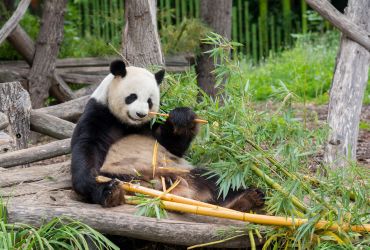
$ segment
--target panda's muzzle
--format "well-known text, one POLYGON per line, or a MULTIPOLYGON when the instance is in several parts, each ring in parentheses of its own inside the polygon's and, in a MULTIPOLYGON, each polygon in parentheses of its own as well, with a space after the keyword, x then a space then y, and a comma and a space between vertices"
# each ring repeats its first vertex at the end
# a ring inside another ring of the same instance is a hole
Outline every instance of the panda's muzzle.
POLYGON ((141 121, 142 119, 143 118, 147 116, 146 114, 138 113, 137 111, 136 115, 140 118, 135 118, 131 116, 129 112, 127 112, 127 115, 131 120, 136 121, 141 121))
POLYGON ((136 112, 136 115, 140 118, 144 118, 147 114, 136 112))

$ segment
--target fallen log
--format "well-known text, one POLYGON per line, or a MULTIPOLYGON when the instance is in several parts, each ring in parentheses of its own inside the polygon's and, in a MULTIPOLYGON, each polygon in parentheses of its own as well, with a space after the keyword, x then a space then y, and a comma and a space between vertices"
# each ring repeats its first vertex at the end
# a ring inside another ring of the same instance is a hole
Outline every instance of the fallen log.
POLYGON ((38 146, 32 147, 27 149, 23 149, 16 151, 11 152, 0 155, 0 167, 5 168, 26 164, 38 161, 55 157, 67 154, 69 154, 71 150, 70 145, 72 139, 65 139, 38 146))
POLYGON ((52 115, 65 120, 72 121, 77 121, 83 112, 86 105, 89 99, 89 96, 84 96, 67 102, 56 105, 51 106, 42 108, 35 110, 42 112, 46 114, 52 115))
POLYGON ((0 112, 0 130, 1 130, 5 128, 9 125, 9 121, 8 118, 4 113, 0 112))
POLYGON ((90 85, 85 87, 78 90, 74 93, 76 97, 80 97, 88 95, 91 95, 99 85, 100 84, 92 84, 90 85))
POLYGON ((59 75, 57 70, 55 70, 53 74, 52 84, 50 88, 50 93, 58 100, 63 101, 63 102, 72 100, 76 98, 75 94, 74 93, 67 84, 61 76, 59 75))
MULTIPOLYGON (((113 235, 118 235, 164 243, 189 246, 223 239, 224 237, 219 233, 230 229, 229 225, 238 226, 229 222, 227 226, 213 223, 201 223, 194 221, 186 221, 166 219, 160 219, 138 216, 124 212, 128 205, 126 205, 111 209, 106 209, 89 204, 80 203, 66 206, 60 205, 34 204, 30 205, 14 204, 7 205, 8 216, 9 222, 21 222, 35 226, 39 226, 47 220, 50 220, 56 217, 61 217, 66 216, 80 221, 92 227, 100 232, 113 235)), ((249 239, 245 236, 231 241, 211 247, 245 248, 249 246, 249 239)))
POLYGON ((43 113, 39 111, 32 110, 30 119, 31 125, 31 130, 43 134, 50 136, 57 139, 62 139, 71 138, 75 127, 75 124, 57 117, 47 114, 43 113))
POLYGON ((92 75, 86 74, 68 73, 61 73, 60 75, 63 79, 65 81, 69 83, 82 84, 98 84, 103 80, 106 75, 92 75))
POLYGON ((32 0, 21 0, 17 8, 14 12, 10 18, 3 26, 0 31, 0 44, 8 37, 11 32, 15 29, 19 22, 22 18, 26 11, 31 1, 32 0))

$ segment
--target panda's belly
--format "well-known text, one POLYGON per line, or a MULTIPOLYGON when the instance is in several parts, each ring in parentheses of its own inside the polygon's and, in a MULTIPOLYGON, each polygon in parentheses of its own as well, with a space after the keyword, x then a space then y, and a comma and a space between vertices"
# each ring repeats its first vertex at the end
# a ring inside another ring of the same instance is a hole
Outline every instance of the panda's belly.
MULTIPOLYGON (((156 141, 153 137, 142 135, 135 135, 137 134, 127 136, 119 140, 110 147, 104 163, 100 171, 102 173, 107 173, 119 175, 126 175, 137 176, 138 178, 149 179, 153 177, 153 162, 154 146, 156 141)), ((158 149, 154 158, 155 162, 155 172, 160 175, 160 171, 169 171, 178 169, 180 171, 186 171, 194 167, 187 161, 172 154, 158 143, 158 149)))

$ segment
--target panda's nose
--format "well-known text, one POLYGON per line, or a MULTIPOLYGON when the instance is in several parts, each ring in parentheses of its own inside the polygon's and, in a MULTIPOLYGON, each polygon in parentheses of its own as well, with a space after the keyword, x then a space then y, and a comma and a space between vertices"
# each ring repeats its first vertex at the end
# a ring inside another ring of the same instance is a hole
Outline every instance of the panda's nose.
POLYGON ((137 112, 136 111, 136 115, 141 118, 143 118, 147 115, 142 113, 137 112))

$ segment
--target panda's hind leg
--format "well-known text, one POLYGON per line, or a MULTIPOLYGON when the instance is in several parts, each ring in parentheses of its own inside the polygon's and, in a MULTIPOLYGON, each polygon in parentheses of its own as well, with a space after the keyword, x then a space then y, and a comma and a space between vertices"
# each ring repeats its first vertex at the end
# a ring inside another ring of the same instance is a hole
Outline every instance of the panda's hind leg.
POLYGON ((225 200, 221 202, 223 206, 232 209, 239 211, 245 212, 256 211, 262 209, 264 205, 264 194, 260 189, 256 188, 248 188, 248 189, 236 191, 230 191, 228 195, 225 200))

